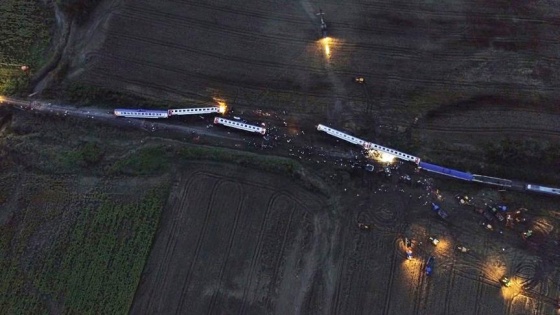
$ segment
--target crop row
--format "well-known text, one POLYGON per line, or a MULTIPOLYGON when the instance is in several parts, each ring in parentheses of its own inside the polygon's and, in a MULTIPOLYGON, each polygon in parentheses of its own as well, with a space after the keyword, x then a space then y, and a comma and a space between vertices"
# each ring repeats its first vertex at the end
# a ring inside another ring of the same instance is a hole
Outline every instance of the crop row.
POLYGON ((31 235, 41 226, 41 222, 30 223, 24 222, 22 230, 30 233, 16 233, 16 227, 2 243, 2 255, 0 261, 4 271, 0 287, 0 307, 5 313, 20 314, 43 313, 55 305, 62 313, 91 313, 122 314, 127 312, 132 302, 140 276, 159 222, 160 213, 165 199, 161 191, 152 190, 141 200, 124 204, 116 202, 103 195, 99 195, 98 206, 91 204, 80 210, 75 223, 71 224, 70 228, 58 228, 59 233, 52 242, 52 247, 38 257, 26 268, 18 261, 29 246, 31 235))

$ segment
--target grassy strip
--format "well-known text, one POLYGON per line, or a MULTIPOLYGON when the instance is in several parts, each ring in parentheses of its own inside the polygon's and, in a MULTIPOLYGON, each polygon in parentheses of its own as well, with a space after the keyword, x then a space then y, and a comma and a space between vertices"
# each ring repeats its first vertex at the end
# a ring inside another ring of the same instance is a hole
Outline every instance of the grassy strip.
POLYGON ((249 167, 264 171, 294 176, 302 170, 302 166, 293 160, 274 156, 264 156, 253 153, 213 147, 182 145, 179 147, 162 145, 145 147, 133 152, 127 157, 116 162, 110 170, 110 173, 136 176, 141 175, 153 175, 167 171, 173 161, 178 161, 179 164, 185 164, 189 161, 196 160, 223 162, 249 167))
MULTIPOLYGON (((156 109, 181 108, 186 105, 177 102, 165 101, 151 99, 139 96, 129 93, 116 91, 101 87, 94 86, 81 83, 71 82, 49 87, 43 94, 48 98, 56 99, 66 101, 78 106, 95 106, 100 108, 133 107, 137 108, 156 109)), ((63 70, 59 75, 61 80, 65 74, 63 70)))
POLYGON ((169 170, 172 163, 176 165, 183 166, 188 165, 190 161, 213 161, 233 164, 257 170, 290 177, 297 180, 308 190, 329 196, 329 189, 320 179, 306 171, 304 167, 299 163, 291 159, 282 157, 261 155, 254 153, 229 149, 197 145, 183 145, 177 146, 170 145, 146 147, 134 152, 127 158, 122 159, 113 165, 109 172, 115 174, 120 174, 136 176, 143 175, 153 175, 165 172, 169 170))
POLYGON ((28 80, 28 76, 19 69, 23 65, 28 65, 32 71, 39 68, 45 62, 45 54, 50 38, 51 26, 54 26, 54 13, 43 5, 41 1, 31 0, 4 0, 0 2, 0 19, 2 23, 0 30, 0 94, 9 94, 7 95, 19 94, 27 89, 28 80))
POLYGON ((142 201, 126 204, 117 204, 102 196, 99 205, 83 209, 72 228, 60 234, 54 242, 54 247, 26 268, 20 265, 20 261, 31 236, 43 222, 38 220, 25 221, 22 230, 15 227, 2 233, 0 264, 3 269, 0 284, 0 307, 4 314, 34 314, 43 313, 54 305, 61 313, 76 314, 126 314, 131 304, 158 225, 161 210, 165 202, 164 189, 148 192, 142 201))

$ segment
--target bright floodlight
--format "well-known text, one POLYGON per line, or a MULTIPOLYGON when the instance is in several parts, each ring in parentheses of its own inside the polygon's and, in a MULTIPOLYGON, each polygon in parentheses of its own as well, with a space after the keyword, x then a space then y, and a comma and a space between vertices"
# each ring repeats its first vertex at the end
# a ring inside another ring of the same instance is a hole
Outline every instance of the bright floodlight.
POLYGON ((368 153, 368 158, 370 158, 383 163, 392 163, 394 162, 396 157, 393 155, 383 152, 375 150, 369 150, 368 153))
POLYGON ((227 109, 227 104, 226 106, 225 102, 219 102, 219 113, 223 114, 225 113, 227 109))
POLYGON ((222 98, 214 97, 213 96, 214 101, 218 103, 218 111, 220 114, 224 114, 227 110, 227 106, 226 102, 222 98))
POLYGON ((330 57, 330 45, 331 39, 330 37, 326 37, 322 39, 323 44, 325 52, 325 54, 327 58, 330 57))

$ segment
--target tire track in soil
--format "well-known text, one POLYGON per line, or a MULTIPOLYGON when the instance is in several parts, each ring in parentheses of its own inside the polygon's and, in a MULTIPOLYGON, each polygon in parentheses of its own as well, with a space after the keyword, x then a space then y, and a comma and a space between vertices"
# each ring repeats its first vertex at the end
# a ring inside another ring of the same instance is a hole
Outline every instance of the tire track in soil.
MULTIPOLYGON (((171 65, 158 63, 151 61, 135 59, 123 56, 119 56, 109 53, 92 52, 88 55, 101 57, 107 60, 112 60, 116 61, 120 64, 127 62, 144 67, 148 67, 160 69, 180 75, 186 78, 192 77, 215 82, 231 86, 237 88, 244 88, 255 89, 255 85, 227 79, 220 78, 180 69, 171 65)), ((534 90, 533 86, 526 84, 490 83, 469 83, 447 80, 412 78, 409 76, 385 75, 381 75, 377 73, 364 73, 365 76, 370 77, 375 80, 378 79, 384 82, 398 81, 407 82, 415 84, 429 84, 433 86, 450 87, 448 86, 471 88, 484 88, 505 89, 517 88, 517 90, 524 91, 534 90)), ((285 93, 296 93, 302 96, 315 97, 322 99, 326 99, 325 93, 299 92, 294 90, 268 87, 269 91, 285 93)), ((114 68, 109 66, 102 72, 107 78, 115 77, 125 81, 131 81, 131 79, 124 78, 115 74, 114 68)), ((354 75, 356 72, 332 70, 334 74, 345 76, 354 75)), ((360 99, 352 98, 345 95, 334 95, 334 97, 347 101, 360 101, 360 99)), ((291 67, 297 70, 301 68, 300 66, 294 66, 285 64, 280 67, 291 67)), ((553 91, 553 88, 541 88, 540 91, 553 91)), ((155 84, 150 82, 143 85, 151 86, 155 84)), ((103 68, 97 67, 94 71, 100 71, 103 68)), ((112 32, 111 36, 120 36, 112 32)), ((110 39, 106 39, 107 43, 110 39)))
MULTIPOLYGON (((110 60, 114 60, 121 64, 127 62, 144 67, 149 67, 160 69, 178 74, 187 78, 192 77, 216 82, 234 87, 255 89, 255 85, 227 79, 220 78, 180 69, 171 65, 158 63, 151 61, 135 59, 128 57, 115 55, 111 53, 93 52, 87 56, 95 56, 110 60)), ((430 79, 412 78, 409 76, 385 75, 381 75, 377 73, 364 73, 364 75, 373 79, 383 79, 384 82, 395 81, 400 81, 421 84, 421 83, 444 87, 453 86, 457 87, 480 88, 510 89, 514 87, 518 90, 534 90, 533 86, 526 84, 488 83, 467 83, 458 81, 430 79)), ((305 70, 305 68, 313 68, 307 66, 296 66, 288 64, 282 64, 274 62, 276 68, 292 68, 295 70, 304 70, 307 72, 315 72, 323 73, 324 69, 320 68, 314 68, 316 70, 305 70)), ((140 37, 123 34, 119 34, 115 32, 111 36, 133 39, 151 43, 157 45, 158 40, 150 40, 140 37)), ((114 68, 110 66, 106 69, 103 69, 102 73, 109 78, 114 77, 119 78, 119 81, 131 81, 115 74, 114 68)), ((298 94, 327 99, 324 93, 316 93, 306 92, 298 94)), ((356 74, 352 71, 330 70, 334 74, 348 76, 356 74)), ((298 91, 288 89, 272 88, 268 88, 270 91, 288 93, 293 93, 298 91)), ((335 95, 336 98, 347 101, 360 101, 360 99, 352 98, 345 95, 335 95)), ((159 41, 161 46, 169 48, 169 46, 177 46, 177 44, 168 43, 159 41)), ((542 91, 552 91, 552 88, 541 88, 542 91)), ((148 86, 156 84, 147 81, 144 85, 148 86)), ((253 64, 250 60, 246 59, 245 63, 253 64)), ((157 89, 165 90, 165 86, 161 86, 157 89)), ((109 36, 105 42, 110 42, 111 37, 109 36)), ((99 71, 100 67, 96 67, 95 71, 99 71)), ((115 43, 122 42, 121 39, 115 43)), ((213 52, 209 55, 216 55, 213 52)))
POLYGON ((534 288, 538 285, 540 281, 534 281, 533 279, 537 274, 537 266, 534 264, 526 260, 523 260, 516 264, 516 265, 513 269, 514 274, 516 274, 518 278, 521 278, 522 280, 521 284, 530 288, 534 288))
MULTIPOLYGON (((477 283, 476 289, 475 302, 476 306, 475 307, 475 314, 480 314, 481 311, 480 306, 480 302, 483 289, 482 283, 483 285, 484 281, 484 275, 482 270, 478 270, 478 275, 476 279, 477 283)), ((489 247, 489 238, 487 234, 484 238, 484 243, 483 247, 484 249, 482 255, 485 256, 487 255, 487 251, 489 247)))
MULTIPOLYGON (((421 14, 423 16, 448 18, 451 17, 461 20, 465 18, 465 10, 443 10, 439 8, 432 10, 405 3, 396 3, 392 1, 387 2, 379 1, 372 3, 363 1, 358 3, 359 6, 375 9, 371 11, 379 12, 381 8, 387 11, 392 12, 421 14)), ((472 17, 502 20, 506 20, 515 17, 516 21, 525 22, 530 22, 547 25, 556 26, 560 26, 560 23, 553 21, 542 19, 528 18, 520 16, 508 14, 498 14, 495 12, 483 12, 469 11, 472 17)), ((230 11, 245 15, 243 12, 247 12, 247 16, 257 17, 258 14, 264 17, 265 15, 259 13, 269 13, 269 11, 259 10, 237 10, 229 8, 221 8, 207 4, 200 4, 189 1, 181 1, 171 0, 168 2, 181 3, 185 3, 190 5, 203 7, 211 9, 219 9, 225 12, 230 11), (254 15, 248 15, 249 14, 256 14, 254 15)), ((328 6, 339 6, 342 4, 338 1, 322 1, 321 3, 328 6)), ((288 19, 293 15, 288 15, 283 18, 275 18, 278 20, 292 21, 296 22, 298 20, 292 19, 288 19)))
MULTIPOLYGON (((156 271, 156 279, 162 279, 155 283, 151 292, 148 296, 148 302, 145 309, 153 309, 153 303, 158 303, 157 309, 161 309, 161 301, 154 301, 153 296, 153 292, 163 292, 162 286, 167 282, 168 273, 166 271, 173 253, 175 250, 177 244, 172 236, 175 235, 178 228, 179 223, 183 221, 184 216, 183 211, 178 211, 179 213, 173 212, 173 216, 177 216, 177 219, 172 221, 172 224, 168 234, 170 236, 167 240, 162 261, 158 263, 156 271)), ((170 209, 183 209, 185 200, 189 200, 188 197, 191 193, 196 192, 196 190, 191 189, 193 181, 198 178, 202 173, 194 173, 184 182, 181 180, 175 184, 172 191, 176 191, 179 185, 184 185, 185 189, 182 189, 180 198, 174 196, 170 209)))
MULTIPOLYGON (((303 44, 307 45, 313 43, 315 39, 307 38, 297 38, 292 36, 272 35, 264 34, 251 31, 238 31, 232 28, 226 28, 213 23, 164 12, 155 12, 152 10, 130 6, 127 11, 115 13, 115 15, 137 21, 141 20, 147 22, 151 25, 156 24, 174 27, 178 24, 190 28, 199 25, 204 32, 212 30, 219 34, 228 33, 229 37, 234 37, 252 39, 258 38, 267 40, 271 43, 276 43, 283 42, 292 45, 299 44, 303 44), (146 15, 154 15, 158 18, 150 18, 146 15)), ((336 50, 342 53, 354 52, 359 47, 363 53, 373 52, 377 55, 389 58, 405 57, 411 60, 423 61, 428 57, 442 61, 463 61, 467 58, 469 61, 486 62, 492 60, 486 57, 477 57, 470 53, 459 50, 450 51, 445 53, 441 52, 431 52, 427 54, 416 48, 387 46, 376 44, 352 43, 336 42, 336 50)), ((559 60, 560 58, 542 56, 545 60, 554 61, 559 60)))
MULTIPOLYGON (((398 206, 392 206, 392 204, 388 204, 381 202, 378 207, 373 210, 373 214, 371 216, 371 222, 373 222, 377 232, 379 232, 383 235, 393 235, 399 232, 404 227, 404 223, 401 218, 403 217, 402 211, 394 209, 403 209, 404 205, 399 203, 398 206)), ((368 218, 369 216, 367 213, 366 215, 368 218)))
MULTIPOLYGON (((128 12, 115 13, 115 15, 135 21, 142 20, 151 24, 158 24, 166 26, 173 27, 177 24, 190 28, 199 25, 204 32, 213 31, 218 34, 228 33, 232 37, 237 37, 241 39, 252 39, 259 38, 273 44, 281 42, 287 43, 291 45, 302 44, 308 45, 313 43, 316 39, 306 38, 296 38, 292 36, 271 35, 250 31, 237 31, 231 28, 225 28, 212 23, 181 16, 177 16, 173 18, 168 17, 173 13, 155 13, 151 10, 130 7, 131 11, 135 11, 138 13, 126 13, 128 12), (146 15, 158 15, 158 18, 143 17, 146 15), (172 20, 176 23, 168 22, 172 20)), ((467 59, 470 61, 485 62, 492 61, 488 57, 476 57, 471 53, 459 51, 437 52, 424 53, 419 49, 407 47, 399 47, 376 44, 337 42, 335 46, 337 51, 344 53, 353 53, 359 47, 363 53, 371 52, 383 57, 390 58, 406 57, 410 60, 424 61, 427 57, 444 61, 463 61, 467 59)), ((542 60, 555 61, 560 58, 550 57, 543 56, 542 60)))
MULTIPOLYGON (((127 9, 138 12, 142 12, 148 15, 157 15, 161 18, 148 20, 152 23, 169 24, 167 21, 172 20, 179 23, 189 23, 190 20, 192 25, 200 25, 205 31, 211 29, 220 33, 227 32, 234 34, 249 34, 250 32, 240 32, 234 31, 231 27, 221 25, 208 21, 190 18, 186 16, 158 10, 159 8, 154 7, 147 9, 144 7, 132 6, 128 6, 127 9)), ((212 10, 241 15, 261 18, 267 21, 278 21, 289 22, 292 24, 310 25, 309 19, 291 19, 275 17, 270 16, 270 11, 262 11, 268 14, 258 14, 245 10, 237 10, 229 8, 220 7, 203 4, 188 2, 188 5, 203 7, 212 10)), ((364 35, 376 35, 383 33, 391 32, 396 35, 403 34, 407 34, 408 29, 397 26, 393 27, 374 24, 363 27, 354 27, 350 26, 346 23, 339 23, 331 21, 329 24, 340 31, 346 30, 361 33, 364 35)), ((432 31, 436 30, 445 31, 446 36, 462 38, 464 35, 464 29, 450 31, 448 25, 436 23, 437 24, 415 25, 415 29, 422 28, 432 31)), ((272 42, 284 41, 288 42, 290 41, 295 42, 296 38, 292 36, 273 35, 251 32, 252 37, 267 38, 272 40, 272 42)), ((448 56, 461 56, 466 57, 471 55, 459 51, 455 51, 440 55, 436 52, 434 58, 441 60, 448 56)), ((339 43, 338 48, 357 47, 383 47, 383 46, 372 44, 365 44, 351 43, 353 44, 339 43)), ((549 40, 542 38, 541 42, 556 44, 555 40, 549 40)), ((301 38, 296 41, 302 41, 309 42, 310 38, 301 38)), ((417 58, 419 53, 409 55, 412 58, 417 58)), ((486 58, 477 58, 478 61, 484 61, 489 60, 486 58)), ((398 47, 402 50, 412 50, 405 47, 398 47)), ((552 61, 559 58, 549 57, 552 61)), ((181 3, 185 2, 171 1, 169 2, 181 3)), ((396 54, 388 54, 388 58, 396 54)), ((126 13, 116 13, 122 15, 126 15, 126 13)), ((463 14, 458 17, 464 18, 463 14)), ((474 15, 472 17, 476 18, 478 16, 474 15)), ((521 39, 519 42, 525 42, 521 39)), ((509 42, 517 42, 513 40, 509 42)))
POLYGON ((414 303, 413 314, 419 314, 420 310, 420 306, 424 284, 424 280, 425 281, 427 276, 425 275, 424 271, 425 263, 424 258, 422 264, 421 262, 420 270, 418 274, 418 280, 415 282, 419 284, 418 285, 416 290, 416 294, 414 299, 414 303))
MULTIPOLYGON (((284 232, 284 237, 282 240, 281 246, 279 251, 279 255, 275 262, 273 266, 272 272, 272 276, 271 280, 267 289, 267 298, 268 296, 267 302, 270 301, 270 297, 271 297, 270 293, 273 287, 275 287, 276 280, 278 276, 278 271, 280 263, 284 249, 285 243, 290 226, 293 214, 295 211, 294 203, 292 199, 287 196, 289 195, 285 194, 281 197, 285 197, 292 202, 292 206, 290 211, 290 215, 288 217, 288 223, 284 232)), ((254 296, 250 304, 254 304, 257 297, 258 296, 254 296)), ((278 215, 282 218, 282 214, 278 215)))
POLYGON ((454 285, 455 273, 455 269, 456 255, 453 255, 452 261, 451 264, 449 271, 449 279, 447 284, 447 288, 444 301, 444 308, 445 314, 450 314, 450 297, 452 289, 454 285))
POLYGON ((276 16, 269 16, 274 11, 254 10, 239 10, 234 7, 222 7, 214 5, 207 3, 188 1, 167 0, 167 2, 184 4, 187 5, 206 9, 210 10, 219 11, 226 13, 241 15, 253 18, 259 18, 265 20, 283 21, 288 22, 304 24, 309 24, 308 19, 294 18, 297 15, 285 15, 280 17, 276 16))
POLYGON ((549 129, 543 129, 520 127, 505 127, 499 128, 493 127, 484 128, 486 127, 444 127, 429 125, 414 129, 420 130, 433 131, 451 134, 452 133, 470 133, 483 134, 506 133, 514 133, 529 134, 544 135, 560 137, 560 131, 553 131, 549 129))
MULTIPOLYGON (((525 107, 528 106, 524 104, 514 105, 514 107, 507 105, 503 106, 497 105, 491 105, 491 107, 487 105, 483 102, 474 104, 467 104, 462 107, 456 104, 449 104, 451 105, 455 105, 456 107, 449 109, 442 109, 439 113, 437 108, 431 113, 435 119, 440 118, 457 118, 456 113, 466 113, 475 111, 482 110, 487 113, 492 113, 497 112, 499 113, 504 112, 509 113, 513 111, 518 112, 524 113, 545 114, 551 116, 560 116, 560 113, 551 109, 534 109, 534 107, 525 107)), ((499 103, 499 100, 495 101, 499 103)))
MULTIPOLYGON (((134 6, 128 6, 125 11, 115 13, 115 15, 133 18, 136 20, 143 20, 152 24, 166 25, 170 26, 175 24, 179 24, 190 28, 198 26, 205 31, 209 30, 220 34, 227 33, 236 37, 247 38, 256 38, 265 39, 273 43, 283 42, 290 43, 312 43, 314 39, 306 36, 299 38, 293 36, 265 34, 253 31, 247 31, 237 30, 232 27, 220 25, 213 22, 207 21, 186 16, 158 10, 156 8, 150 9, 134 6), (146 17, 134 15, 141 12, 146 17), (152 19, 149 15, 157 17, 152 19)), ((336 30, 341 30, 356 31, 365 35, 378 35, 381 31, 385 32, 390 31, 397 34, 406 33, 402 28, 382 27, 378 25, 372 25, 371 28, 353 27, 349 27, 345 24, 330 22, 329 24, 333 26, 338 25, 336 30)), ((374 44, 367 44, 355 42, 351 43, 341 42, 337 44, 337 48, 350 48, 356 47, 361 48, 378 49, 385 46, 374 44)), ((439 54, 430 52, 430 54, 442 59, 446 56, 472 56, 466 53, 455 51, 440 55, 439 54)), ((400 52, 402 53, 415 50, 404 46, 400 47, 393 47, 396 53, 400 52)), ((462 36, 462 30, 455 32, 447 32, 447 36, 462 36)), ((309 20, 302 21, 301 24, 310 25, 309 20)), ((418 58, 417 54, 410 54, 410 58, 418 58)), ((485 61, 489 59, 481 57, 476 60, 485 61)), ((433 30, 435 26, 430 24, 429 30, 433 30)), ((267 18, 267 22, 276 18, 267 18)), ((396 54, 387 54, 387 58, 396 54)))
POLYGON ((285 249, 286 242, 291 225, 294 213, 296 211, 296 207, 292 205, 292 209, 289 216, 287 225, 283 234, 283 236, 281 246, 279 252, 278 257, 275 262, 273 269, 273 276, 271 280, 270 285, 268 289, 268 296, 271 296, 271 292, 272 288, 276 287, 277 277, 278 279, 279 274, 279 270, 284 253, 285 249))
MULTIPOLYGON (((345 270, 345 266, 347 266, 348 255, 346 251, 346 242, 343 241, 342 244, 341 249, 343 257, 342 258, 337 266, 340 271, 338 275, 337 282, 337 286, 334 294, 334 298, 330 310, 334 310, 334 314, 340 314, 339 310, 340 306, 341 294, 343 284, 342 281, 345 270)), ((343 240, 346 238, 342 237, 341 239, 343 240)))
POLYGON ((395 272, 397 265, 396 261, 397 261, 398 244, 399 240, 398 239, 393 242, 393 249, 392 253, 391 264, 389 272, 389 277, 386 289, 385 290, 386 293, 383 311, 383 314, 388 314, 391 300, 392 296, 393 282, 394 282, 395 272))
MULTIPOLYGON (((353 296, 352 292, 352 288, 355 288, 360 292, 365 291, 360 287, 356 288, 352 277, 357 273, 359 275, 363 273, 363 268, 357 271, 356 269, 365 259, 363 253, 367 253, 369 252, 368 248, 363 249, 366 245, 364 241, 366 238, 363 234, 350 227, 346 231, 353 236, 351 241, 354 245, 352 249, 349 249, 347 253, 345 253, 345 258, 343 268, 346 270, 341 270, 339 281, 337 297, 337 304, 335 307, 335 311, 347 305, 348 297, 353 296), (347 283, 352 284, 351 286, 343 286, 347 283)), ((343 314, 343 311, 334 314, 343 314)), ((351 226, 354 226, 353 221, 351 226)))
MULTIPOLYGON (((127 83, 133 85, 150 88, 160 91, 166 92, 185 97, 189 97, 207 99, 209 95, 194 93, 190 92, 183 89, 176 89, 172 88, 167 85, 162 85, 151 82, 144 81, 137 79, 126 78, 122 76, 115 73, 115 71, 108 68, 97 67, 88 73, 88 76, 92 79, 88 80, 84 80, 89 84, 102 88, 106 86, 92 80, 96 78, 101 81, 107 82, 109 80, 114 80, 118 83, 127 83)), ((101 57, 106 58, 106 54, 101 57)))
MULTIPOLYGON (((164 70, 178 74, 187 78, 190 77, 211 81, 226 85, 235 88, 243 88, 255 90, 260 89, 254 85, 241 83, 236 81, 225 79, 216 78, 194 72, 185 71, 165 65, 157 65, 152 62, 146 61, 136 60, 122 56, 98 53, 91 53, 105 59, 111 59, 117 63, 128 62, 144 67, 149 67, 164 70)), ((172 92, 179 95, 185 94, 184 90, 174 89, 170 88, 165 85, 161 85, 151 82, 142 81, 135 79, 126 78, 120 75, 116 75, 114 69, 107 65, 107 68, 97 67, 92 71, 106 80, 112 78, 117 78, 120 83, 120 81, 141 86, 151 87, 163 91, 172 92)), ((327 98, 324 93, 302 93, 293 90, 276 88, 267 88, 270 90, 279 93, 294 93, 303 96, 307 94, 307 96, 323 99, 327 98)), ((207 98, 207 95, 190 93, 189 94, 201 97, 207 98)), ((353 101, 354 99, 343 97, 338 97, 346 100, 353 101)))
POLYGON ((513 302, 514 299, 513 298, 506 301, 505 314, 512 314, 512 310, 513 302))
MULTIPOLYGON (((523 22, 531 22, 541 24, 555 26, 560 26, 559 22, 541 19, 527 18, 521 16, 509 14, 499 14, 495 12, 485 12, 467 11, 463 10, 459 11, 455 10, 444 10, 441 8, 434 8, 434 10, 418 7, 417 5, 409 5, 405 3, 396 3, 392 1, 385 2, 377 1, 373 3, 361 2, 360 5, 374 9, 376 9, 371 11, 379 12, 384 10, 378 10, 380 9, 384 9, 389 12, 412 13, 415 15, 420 14, 423 16, 440 17, 446 18, 450 17, 457 18, 460 20, 464 19, 467 12, 471 17, 486 18, 493 20, 506 20, 514 18, 518 21, 523 22)), ((340 3, 335 1, 321 1, 328 5, 340 5, 340 3)))
MULTIPOLYGON (((271 16, 270 14, 274 11, 254 10, 239 10, 229 7, 222 7, 211 5, 207 3, 203 4, 199 2, 185 1, 180 1, 168 0, 168 2, 185 4, 201 8, 244 16, 266 20, 271 20, 275 21, 288 22, 292 24, 300 24, 307 27, 310 24, 309 19, 295 18, 298 15, 271 16)), ((398 34, 405 33, 404 31, 400 32, 401 28, 397 27, 391 27, 389 26, 385 27, 378 25, 370 25, 373 27, 369 28, 348 25, 347 23, 339 23, 332 21, 328 22, 334 29, 339 30, 358 31, 367 34, 377 34, 388 31, 393 31, 398 34)), ((440 28, 443 30, 448 29, 447 25, 431 24, 428 26, 416 26, 418 27, 432 30, 440 28)), ((464 18, 464 15, 457 15, 457 17, 464 18)), ((439 15, 437 16, 448 17, 445 15, 439 15)))
MULTIPOLYGON (((367 279, 368 277, 361 277, 366 274, 367 266, 368 268, 367 258, 363 255, 358 259, 361 261, 360 268, 354 270, 353 274, 357 274, 360 279, 367 279)), ((370 251, 367 245, 367 237, 359 232, 358 237, 358 241, 362 246, 367 247, 363 250, 359 251, 365 253, 371 252, 370 251)), ((356 301, 364 301, 364 297, 367 290, 363 286, 357 287, 357 294, 354 294, 356 301)), ((359 308, 355 308, 353 314, 358 314, 363 310, 359 308)), ((363 282, 360 283, 363 284, 363 282)))
POLYGON ((219 296, 223 280, 224 271, 228 265, 230 254, 234 243, 239 221, 245 200, 247 195, 241 185, 235 182, 238 192, 237 196, 242 196, 235 215, 232 229, 229 236, 229 243, 227 248, 224 262, 220 269, 218 280, 217 288, 212 297, 210 302, 209 309, 207 314, 211 314, 214 310, 217 298, 219 296))
POLYGON ((217 180, 211 191, 211 198, 206 209, 206 214, 202 226, 201 231, 197 240, 194 256, 189 268, 187 275, 183 283, 180 296, 181 301, 175 313, 179 313, 183 308, 184 302, 187 300, 185 296, 188 290, 194 269, 195 264, 196 265, 200 251, 207 229, 209 221, 212 211, 212 206, 215 201, 217 188, 222 185, 226 183, 231 183, 230 181, 222 180, 217 180))
POLYGON ((257 244, 255 248, 255 251, 251 260, 250 268, 247 277, 244 290, 242 300, 241 298, 242 304, 238 313, 239 314, 244 314, 246 313, 245 309, 247 304, 247 296, 250 289, 252 283, 255 266, 258 259, 263 246, 262 241, 267 221, 268 221, 271 209, 272 209, 276 200, 285 195, 281 192, 277 192, 272 194, 269 200, 265 214, 259 230, 259 234, 257 240, 257 244))

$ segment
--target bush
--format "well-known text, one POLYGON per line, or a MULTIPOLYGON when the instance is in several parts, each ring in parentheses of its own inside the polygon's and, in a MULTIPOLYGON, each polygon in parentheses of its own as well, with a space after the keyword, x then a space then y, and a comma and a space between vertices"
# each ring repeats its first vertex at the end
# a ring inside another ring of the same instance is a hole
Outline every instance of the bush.
POLYGON ((91 142, 89 142, 81 147, 80 152, 81 150, 81 157, 84 162, 88 165, 92 165, 96 164, 100 162, 104 154, 102 148, 100 148, 98 144, 91 142))
POLYGON ((128 158, 120 160, 113 165, 111 172, 115 173, 119 173, 127 175, 147 175, 164 172, 168 169, 170 160, 166 151, 161 147, 150 147, 144 148, 130 154, 128 158))
POLYGON ((0 79, 0 94, 5 95, 24 95, 27 90, 29 83, 29 77, 26 75, 19 74, 21 75, 13 75, 1 78, 0 79))

